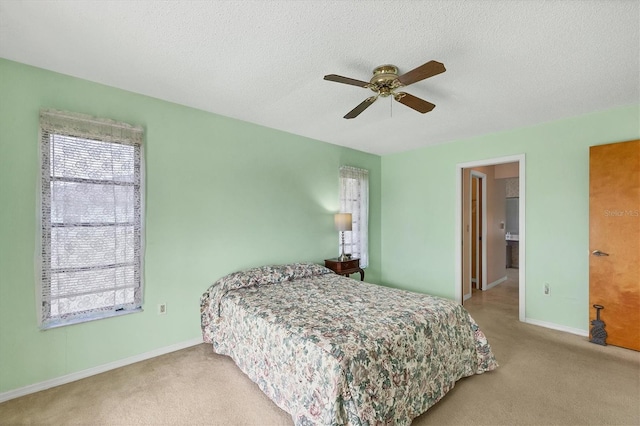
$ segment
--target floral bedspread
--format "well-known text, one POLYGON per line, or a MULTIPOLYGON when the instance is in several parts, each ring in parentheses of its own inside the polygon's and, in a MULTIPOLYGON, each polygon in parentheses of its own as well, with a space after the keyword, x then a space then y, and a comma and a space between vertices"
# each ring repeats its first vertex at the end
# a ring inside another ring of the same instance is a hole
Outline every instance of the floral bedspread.
POLYGON ((215 353, 227 355, 281 408, 291 414, 295 424, 354 425, 394 424, 406 425, 442 398, 460 378, 496 369, 497 364, 485 336, 462 306, 450 300, 366 283, 337 275, 323 266, 310 264, 294 264, 257 268, 228 275, 211 286, 201 298, 201 317, 204 341, 212 343, 215 353))

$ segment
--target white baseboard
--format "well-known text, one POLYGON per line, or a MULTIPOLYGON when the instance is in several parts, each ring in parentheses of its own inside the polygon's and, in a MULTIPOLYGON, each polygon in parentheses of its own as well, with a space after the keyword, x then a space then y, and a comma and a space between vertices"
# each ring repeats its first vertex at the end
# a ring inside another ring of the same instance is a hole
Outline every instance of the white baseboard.
POLYGON ((44 381, 1 393, 0 394, 0 403, 29 394, 37 392, 85 378, 128 365, 145 360, 193 346, 203 343, 202 337, 156 349, 151 351, 87 369, 44 381))
POLYGON ((469 294, 465 294, 463 297, 464 302, 465 301, 471 298, 472 297, 472 293, 467 293, 469 294))
POLYGON ((488 290, 503 282, 507 280, 507 276, 505 276, 487 285, 486 290, 488 290))
POLYGON ((581 336, 588 337, 589 333, 588 330, 584 330, 570 327, 548 322, 538 320, 529 318, 525 318, 525 323, 565 332, 581 336))

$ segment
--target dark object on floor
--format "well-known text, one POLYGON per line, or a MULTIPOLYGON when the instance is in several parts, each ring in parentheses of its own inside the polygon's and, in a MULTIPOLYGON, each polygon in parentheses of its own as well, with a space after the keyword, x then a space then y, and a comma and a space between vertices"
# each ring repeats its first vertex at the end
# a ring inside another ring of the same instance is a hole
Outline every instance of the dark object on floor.
POLYGON ((600 310, 605 308, 601 305, 594 304, 593 307, 597 310, 596 315, 596 319, 591 321, 592 328, 591 329, 591 337, 590 342, 605 346, 607 345, 606 340, 608 334, 607 333, 604 328, 606 326, 604 322, 600 320, 600 310))

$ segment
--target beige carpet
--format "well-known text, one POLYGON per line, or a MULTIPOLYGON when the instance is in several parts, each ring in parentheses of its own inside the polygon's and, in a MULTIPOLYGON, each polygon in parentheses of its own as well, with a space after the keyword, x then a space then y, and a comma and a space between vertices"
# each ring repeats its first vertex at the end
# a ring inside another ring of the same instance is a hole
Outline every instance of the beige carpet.
MULTIPOLYGON (((475 292, 472 299, 465 304, 487 335, 501 367, 494 372, 462 379, 444 399, 414 421, 412 425, 513 425, 524 424, 547 425, 640 425, 640 353, 610 346, 603 347, 589 343, 582 337, 517 322, 517 282, 510 280, 486 292, 475 292)), ((276 406, 245 376, 238 370, 230 359, 212 353, 210 346, 204 344, 0 404, 0 424, 107 425, 292 425, 291 417, 276 406)))

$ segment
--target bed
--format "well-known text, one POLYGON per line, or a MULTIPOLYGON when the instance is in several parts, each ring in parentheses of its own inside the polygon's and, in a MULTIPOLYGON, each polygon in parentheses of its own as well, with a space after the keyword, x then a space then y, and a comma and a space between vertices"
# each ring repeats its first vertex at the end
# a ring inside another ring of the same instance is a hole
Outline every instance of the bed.
POLYGON ((442 398, 460 378, 493 370, 497 364, 486 338, 475 322, 462 306, 450 300, 361 282, 338 275, 323 266, 313 264, 297 264, 264 266, 230 274, 216 281, 201 297, 201 322, 204 341, 212 344, 214 352, 231 357, 238 366, 276 404, 291 415, 295 425, 321 424, 326 425, 367 425, 383 424, 406 425, 442 398))

